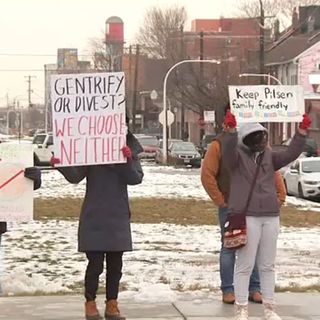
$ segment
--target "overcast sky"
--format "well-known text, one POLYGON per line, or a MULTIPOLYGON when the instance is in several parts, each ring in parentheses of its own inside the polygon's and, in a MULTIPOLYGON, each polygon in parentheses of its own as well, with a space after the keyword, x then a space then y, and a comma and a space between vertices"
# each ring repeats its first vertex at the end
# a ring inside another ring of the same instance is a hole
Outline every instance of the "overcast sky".
POLYGON ((222 15, 226 17, 231 17, 236 13, 235 0, 117 0, 113 1, 105 0, 1 0, 0 21, 0 106, 6 105, 6 96, 11 101, 15 98, 20 100, 20 104, 27 104, 27 84, 25 76, 32 75, 32 87, 34 91, 32 95, 33 102, 43 102, 44 92, 44 82, 43 71, 27 71, 31 70, 43 70, 43 65, 47 63, 55 63, 57 48, 69 47, 78 49, 79 54, 84 54, 88 48, 88 40, 92 38, 101 37, 104 30, 104 25, 107 18, 114 15, 121 17, 124 22, 125 38, 128 43, 133 41, 139 26, 143 21, 143 17, 147 8, 155 5, 163 7, 175 4, 186 6, 188 14, 188 22, 185 29, 190 29, 190 20, 198 18, 218 18, 222 15), (23 70, 21 71, 4 71, 6 70, 23 70))

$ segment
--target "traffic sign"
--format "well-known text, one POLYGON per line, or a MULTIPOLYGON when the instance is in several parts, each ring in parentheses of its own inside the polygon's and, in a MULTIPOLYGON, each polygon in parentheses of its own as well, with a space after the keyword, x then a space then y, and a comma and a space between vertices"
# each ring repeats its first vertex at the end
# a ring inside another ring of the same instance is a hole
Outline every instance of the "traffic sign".
MULTIPOLYGON (((169 110, 167 110, 167 125, 170 126, 173 124, 174 120, 174 114, 169 110)), ((165 111, 163 110, 159 115, 159 122, 163 125, 164 125, 165 119, 165 111)))

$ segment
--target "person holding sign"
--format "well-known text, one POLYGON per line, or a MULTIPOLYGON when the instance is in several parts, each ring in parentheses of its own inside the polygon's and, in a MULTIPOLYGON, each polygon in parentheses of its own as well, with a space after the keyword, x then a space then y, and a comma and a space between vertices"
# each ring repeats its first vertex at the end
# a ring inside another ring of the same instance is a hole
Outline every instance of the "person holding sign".
POLYGON ((247 243, 236 251, 236 260, 234 276, 235 300, 235 320, 248 320, 248 290, 250 276, 256 260, 260 277, 265 320, 282 320, 275 312, 274 290, 275 286, 275 275, 274 268, 279 227, 279 204, 275 187, 275 171, 295 160, 302 152, 305 144, 307 131, 311 123, 309 116, 305 114, 297 132, 287 150, 282 152, 272 151, 268 146, 268 131, 258 123, 247 123, 240 128, 241 141, 238 146, 238 134, 236 130, 236 118, 231 112, 227 112, 224 122, 226 136, 221 146, 225 164, 230 172, 231 179, 230 184, 230 194, 228 200, 229 217, 233 217, 228 220, 229 224, 224 226, 230 230, 239 229, 241 223, 241 229, 246 228, 247 243), (249 192, 252 197, 248 202, 249 192))
MULTIPOLYGON (((132 251, 132 244, 130 224, 130 213, 127 188, 128 185, 136 185, 142 183, 143 172, 137 155, 143 151, 142 147, 132 133, 128 132, 126 138, 128 144, 121 149, 127 163, 82 166, 74 167, 59 167, 58 169, 70 183, 78 183, 86 177, 86 193, 80 216, 78 235, 78 248, 80 252, 84 252, 88 260, 85 276, 85 315, 87 320, 94 320, 101 319, 95 301, 98 288, 99 276, 103 271, 104 260, 106 259, 106 299, 105 318, 115 320, 125 319, 120 313, 117 301, 120 281, 122 274, 122 261, 123 251, 132 251)), ((59 159, 52 157, 51 164, 59 163, 59 159)))
MULTIPOLYGON (((234 287, 234 277, 235 251, 223 246, 224 225, 227 219, 228 211, 228 205, 227 205, 230 189, 230 176, 229 171, 224 164, 224 159, 221 153, 221 144, 222 144, 227 133, 223 132, 221 134, 217 135, 210 145, 202 163, 201 174, 201 181, 204 188, 214 203, 218 208, 218 215, 221 234, 221 246, 219 264, 220 262, 220 275, 222 295, 222 301, 227 304, 232 304, 235 302, 234 287)), ((255 266, 250 277, 249 288, 249 300, 256 303, 262 303, 262 299, 260 291, 260 283, 259 274, 256 266, 255 266)), ((279 171, 275 172, 275 182, 279 203, 283 203, 285 201, 286 191, 283 179, 279 171)), ((225 109, 226 111, 230 110, 229 103, 225 109)))

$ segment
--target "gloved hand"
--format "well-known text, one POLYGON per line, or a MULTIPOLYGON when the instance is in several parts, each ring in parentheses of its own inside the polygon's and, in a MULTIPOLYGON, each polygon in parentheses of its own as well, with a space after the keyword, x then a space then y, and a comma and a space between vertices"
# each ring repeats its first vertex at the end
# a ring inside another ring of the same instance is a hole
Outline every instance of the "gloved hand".
POLYGON ((60 164, 60 159, 55 157, 53 151, 52 153, 52 157, 50 159, 50 163, 53 168, 55 165, 56 164, 60 164))
POLYGON ((26 167, 24 171, 24 175, 25 177, 30 179, 34 181, 39 181, 41 178, 41 172, 39 168, 35 167, 26 167))
POLYGON ((234 114, 233 114, 229 111, 227 111, 227 112, 224 119, 224 124, 226 128, 236 128, 237 124, 236 118, 235 118, 234 114))
POLYGON ((130 148, 126 145, 121 149, 121 150, 125 158, 126 157, 128 159, 132 159, 132 152, 130 148))
POLYGON ((300 121, 299 128, 303 130, 308 130, 310 128, 311 124, 311 119, 307 113, 306 112, 303 116, 303 119, 301 123, 300 121))

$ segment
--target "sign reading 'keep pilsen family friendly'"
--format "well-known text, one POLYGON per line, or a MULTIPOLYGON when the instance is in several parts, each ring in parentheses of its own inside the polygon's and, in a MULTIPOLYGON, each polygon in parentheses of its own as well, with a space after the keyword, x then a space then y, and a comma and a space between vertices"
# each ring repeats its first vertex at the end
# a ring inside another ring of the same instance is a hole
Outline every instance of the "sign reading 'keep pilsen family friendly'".
POLYGON ((229 95, 231 111, 235 114, 238 122, 297 122, 301 121, 304 110, 304 105, 303 90, 301 86, 289 86, 279 85, 267 86, 259 85, 257 86, 229 86, 229 95))
POLYGON ((60 166, 64 166, 91 165, 109 163, 121 163, 125 162, 121 149, 126 143, 125 98, 125 78, 123 72, 115 72, 113 73, 73 74, 55 75, 51 76, 51 101, 53 116, 53 125, 54 153, 55 157, 60 159, 60 166))

